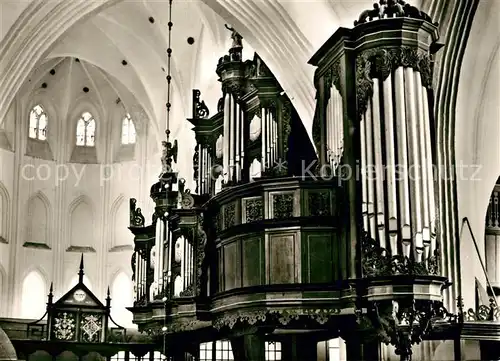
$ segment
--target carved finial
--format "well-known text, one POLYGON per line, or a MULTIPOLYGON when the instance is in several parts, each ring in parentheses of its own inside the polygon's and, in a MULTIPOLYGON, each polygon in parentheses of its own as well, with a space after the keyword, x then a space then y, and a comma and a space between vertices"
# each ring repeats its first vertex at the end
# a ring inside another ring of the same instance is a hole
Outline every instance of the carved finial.
POLYGON ((143 227, 145 222, 145 219, 143 215, 142 216, 141 208, 136 208, 136 205, 137 201, 135 198, 131 198, 130 201, 130 227, 143 227))
POLYGON ((193 89, 193 117, 194 119, 198 118, 202 118, 203 119, 208 117, 209 115, 209 110, 204 101, 200 99, 201 94, 200 90, 196 89, 193 89))
MULTIPOLYGON (((416 7, 409 4, 403 0, 380 0, 373 4, 373 9, 363 11, 359 17, 359 19, 354 22, 354 26, 376 19, 380 19, 398 17, 406 17, 424 20, 432 23, 430 16, 416 7)), ((433 23, 437 26, 439 24, 433 23)))
POLYGON ((177 163, 178 145, 177 140, 174 140, 173 145, 169 140, 170 130, 167 129, 165 133, 166 133, 167 137, 166 141, 162 141, 163 150, 161 159, 162 163, 162 173, 160 176, 166 173, 172 173, 172 160, 177 163))
POLYGON ((231 38, 233 41, 231 48, 232 49, 240 49, 243 47, 242 42, 243 37, 231 26, 227 24, 225 24, 225 27, 232 32, 231 37, 231 38))
POLYGON ((81 258, 79 270, 79 283, 83 283, 84 269, 84 256, 82 252, 81 257, 81 258))

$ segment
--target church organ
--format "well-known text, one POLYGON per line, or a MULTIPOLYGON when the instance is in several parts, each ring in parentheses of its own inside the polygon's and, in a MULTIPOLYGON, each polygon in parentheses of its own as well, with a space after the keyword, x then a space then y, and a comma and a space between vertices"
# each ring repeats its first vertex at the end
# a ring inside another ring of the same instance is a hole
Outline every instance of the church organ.
MULTIPOLYGON (((132 310, 138 328, 164 341, 172 357, 182 359, 186 353, 198 358, 199 344, 223 338, 230 340, 235 360, 265 360, 265 342, 280 340, 284 360, 317 359, 316 343, 340 336, 345 340, 348 360, 379 360, 381 343, 393 345, 401 360, 412 360, 412 347, 427 338, 448 338, 464 321, 463 313, 451 315, 444 306, 442 293, 450 283, 441 273, 442 259, 449 256, 440 246, 435 194, 432 73, 434 57, 441 47, 437 27, 425 13, 401 1, 381 1, 371 10, 364 11, 352 29, 340 28, 309 61, 317 68, 314 78, 317 101, 311 142, 290 100, 266 64, 256 53, 252 60, 242 61, 242 37, 231 27, 233 44, 228 54, 219 59, 216 69, 223 92, 213 116, 194 88, 191 123, 197 142, 192 163, 196 189, 192 194, 171 166, 164 168, 159 181, 150 188, 156 207, 151 225, 146 225, 140 210, 131 202, 131 230, 135 235, 134 273, 136 300, 132 310)), ((167 140, 162 163, 171 165, 178 148, 167 140)))

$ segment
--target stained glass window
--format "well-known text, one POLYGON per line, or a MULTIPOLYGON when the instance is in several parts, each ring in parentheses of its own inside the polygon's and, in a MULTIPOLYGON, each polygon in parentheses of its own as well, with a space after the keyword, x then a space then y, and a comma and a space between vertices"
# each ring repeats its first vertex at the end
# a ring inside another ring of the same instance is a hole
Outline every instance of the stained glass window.
POLYGON ((121 141, 123 145, 131 144, 135 144, 136 142, 136 132, 134 124, 131 118, 130 114, 127 114, 123 120, 122 123, 122 141, 121 141))
POLYGON ((29 137, 33 139, 46 140, 46 136, 48 119, 47 115, 45 111, 41 105, 37 105, 32 108, 29 117, 29 137))
POLYGON ((76 136, 77 138, 75 143, 79 146, 84 146, 91 147, 95 146, 95 139, 96 123, 94 117, 88 112, 84 112, 78 121, 77 125, 76 136))

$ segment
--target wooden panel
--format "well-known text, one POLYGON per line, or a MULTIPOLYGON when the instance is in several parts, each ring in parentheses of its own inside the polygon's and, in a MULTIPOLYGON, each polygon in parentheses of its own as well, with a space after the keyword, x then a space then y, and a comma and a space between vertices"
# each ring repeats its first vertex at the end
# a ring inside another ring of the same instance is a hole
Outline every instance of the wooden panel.
POLYGON ((335 268, 338 266, 334 260, 334 239, 331 233, 325 233, 321 234, 308 234, 305 238, 302 248, 303 271, 305 271, 304 278, 308 283, 326 283, 334 281, 336 276, 335 268))
POLYGON ((254 238, 248 239, 242 241, 242 260, 243 264, 242 271, 242 283, 243 287, 246 287, 260 285, 265 283, 264 275, 265 267, 263 251, 263 243, 262 238, 258 237, 254 238))
POLYGON ((241 259, 239 249, 239 242, 233 242, 224 246, 224 290, 230 290, 241 286, 241 259))
POLYGON ((220 292, 224 290, 224 259, 223 250, 224 249, 220 248, 217 251, 217 258, 218 272, 217 276, 218 278, 218 282, 217 291, 220 292))
POLYGON ((268 249, 269 261, 269 284, 275 284, 292 283, 296 282, 295 272, 296 274, 296 250, 295 248, 296 236, 292 234, 287 235, 269 235, 269 245, 268 249))

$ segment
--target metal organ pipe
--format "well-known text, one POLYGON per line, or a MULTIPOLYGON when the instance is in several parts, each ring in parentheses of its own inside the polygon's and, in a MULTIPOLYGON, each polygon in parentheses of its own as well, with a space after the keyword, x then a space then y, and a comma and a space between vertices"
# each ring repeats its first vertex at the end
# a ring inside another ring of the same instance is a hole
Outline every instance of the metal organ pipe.
POLYGON ((369 223, 368 200, 368 183, 366 171, 367 167, 366 130, 366 117, 362 116, 360 131, 361 155, 361 173, 362 195, 362 214, 364 229, 365 231, 369 231, 369 223))
POLYGON ((425 118, 424 111, 425 107, 423 101, 423 91, 425 91, 422 86, 420 73, 414 70, 416 91, 416 102, 418 117, 421 123, 419 125, 420 130, 418 139, 420 155, 420 165, 422 178, 420 180, 422 192, 423 218, 422 222, 423 224, 422 232, 423 252, 423 256, 426 260, 429 256, 428 252, 430 244, 430 224, 428 182, 428 170, 426 161, 427 157, 426 135, 423 130, 423 126, 425 122, 425 118))
POLYGON ((229 95, 228 100, 229 98, 229 127, 228 131, 229 139, 229 153, 228 151, 229 159, 229 164, 228 173, 229 175, 228 180, 232 182, 234 174, 235 158, 235 136, 234 138, 235 132, 234 130, 235 126, 235 118, 234 120, 235 108, 234 99, 232 95, 229 95))
POLYGON ((380 106, 380 95, 379 79, 374 79, 373 88, 372 109, 373 125, 374 147, 375 164, 374 162, 375 172, 376 200, 376 214, 380 245, 384 248, 387 249, 385 222, 384 191, 384 185, 383 178, 384 176, 382 154, 383 150, 382 145, 382 128, 380 106))
POLYGON ((240 182, 241 162, 241 157, 240 153, 241 147, 241 132, 240 109, 240 105, 236 101, 236 97, 234 97, 234 114, 233 112, 234 120, 234 124, 235 128, 233 133, 234 135, 235 167, 234 166, 235 178, 236 182, 240 182))
POLYGON ((229 147, 230 147, 229 143, 230 121, 230 101, 231 97, 230 94, 226 94, 224 99, 224 116, 223 133, 224 131, 223 140, 223 175, 226 182, 229 180, 229 147))
POLYGON ((265 172, 267 163, 266 158, 266 143, 267 135, 266 137, 267 132, 266 121, 266 110, 265 108, 261 108, 261 159, 262 157, 261 162, 262 172, 265 172))
POLYGON ((403 67, 399 67, 394 71, 395 103, 397 145, 398 163, 400 167, 400 177, 398 181, 399 185, 398 197, 398 201, 400 209, 400 219, 402 252, 404 256, 409 257, 411 250, 411 227, 409 182, 408 175, 408 145, 406 129, 407 129, 406 114, 406 99, 405 94, 404 71, 403 67))
POLYGON ((409 167, 414 171, 409 173, 410 183, 412 191, 411 205, 413 210, 412 214, 414 218, 414 224, 412 218, 412 232, 414 235, 414 241, 413 248, 416 262, 422 262, 421 258, 423 249, 422 230, 422 193, 421 182, 422 176, 420 167, 421 167, 419 148, 419 134, 417 113, 415 100, 417 91, 414 78, 414 70, 411 68, 405 68, 405 84, 406 106, 408 125, 407 130, 408 134, 409 162, 409 167))
POLYGON ((397 210, 397 203, 396 172, 395 138, 394 134, 393 101, 392 92, 393 94, 392 77, 390 73, 388 78, 383 81, 383 90, 382 94, 383 98, 385 132, 386 170, 387 201, 388 233, 389 241, 392 255, 398 255, 397 238, 398 227, 397 210))
POLYGON ((431 257, 434 253, 436 249, 436 236, 435 232, 436 220, 436 214, 434 194, 433 162, 432 157, 431 136, 431 132, 428 96, 428 90, 424 88, 423 91, 424 115, 424 122, 423 131, 425 134, 425 142, 427 158, 426 159, 426 165, 428 169, 428 193, 429 205, 430 227, 430 247, 429 251, 431 257))
MULTIPOLYGON (((370 222, 370 227, 369 231, 372 238, 376 239, 377 235, 377 227, 375 213, 375 180, 372 171, 370 174, 366 173, 367 180, 368 202, 368 215, 370 222)), ((366 143, 367 165, 366 171, 367 173, 369 168, 371 170, 373 165, 373 132, 372 115, 371 106, 369 106, 365 115, 365 135, 366 143)))
POLYGON ((362 202, 363 225, 373 239, 378 239, 381 247, 387 249, 392 256, 400 254, 410 258, 413 253, 414 260, 419 263, 434 255, 436 249, 435 228, 435 220, 436 216, 432 167, 432 150, 430 132, 431 128, 427 89, 422 85, 421 74, 411 68, 398 67, 383 81, 377 78, 373 78, 373 96, 368 101, 368 107, 361 120, 361 132, 362 202), (375 180, 365 171, 375 169, 375 180))

